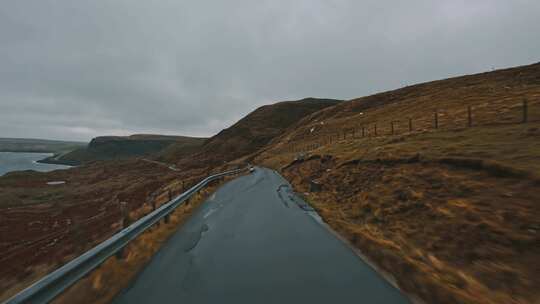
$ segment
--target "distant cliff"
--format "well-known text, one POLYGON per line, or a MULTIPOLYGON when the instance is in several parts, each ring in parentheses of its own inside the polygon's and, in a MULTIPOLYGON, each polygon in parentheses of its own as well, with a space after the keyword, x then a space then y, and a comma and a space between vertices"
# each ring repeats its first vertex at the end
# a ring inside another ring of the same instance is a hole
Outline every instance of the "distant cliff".
POLYGON ((76 165, 101 160, 123 159, 153 154, 158 153, 173 144, 180 145, 186 149, 192 149, 198 147, 204 142, 205 138, 199 138, 180 136, 148 135, 133 135, 125 137, 119 136, 107 136, 97 137, 91 140, 87 147, 82 148, 63 154, 54 156, 41 161, 47 163, 55 163, 72 165, 76 165))

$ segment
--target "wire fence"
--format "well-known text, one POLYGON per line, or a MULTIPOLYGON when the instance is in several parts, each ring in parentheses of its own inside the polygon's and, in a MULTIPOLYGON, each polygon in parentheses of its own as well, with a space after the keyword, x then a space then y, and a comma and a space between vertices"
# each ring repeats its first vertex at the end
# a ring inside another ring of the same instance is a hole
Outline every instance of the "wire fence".
POLYGON ((519 102, 503 100, 447 109, 438 108, 428 109, 420 116, 414 115, 395 118, 395 115, 387 118, 378 115, 364 115, 356 119, 353 126, 347 121, 348 126, 339 127, 324 125, 316 125, 290 139, 285 148, 279 150, 283 153, 300 153, 314 150, 320 147, 330 145, 342 140, 352 140, 373 138, 438 131, 454 130, 485 126, 520 124, 540 121, 540 105, 538 101, 532 102, 525 99, 519 102), (379 119, 369 119, 374 116, 379 119), (300 141, 303 144, 295 144, 300 141))

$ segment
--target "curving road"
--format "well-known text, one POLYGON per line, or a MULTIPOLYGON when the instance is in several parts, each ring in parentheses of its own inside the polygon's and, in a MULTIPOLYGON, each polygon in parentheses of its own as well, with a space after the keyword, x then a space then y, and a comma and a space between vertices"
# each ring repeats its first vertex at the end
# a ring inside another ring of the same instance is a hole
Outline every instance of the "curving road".
POLYGON ((408 303, 407 299, 369 267, 349 248, 317 221, 316 216, 305 203, 293 195, 287 182, 275 172, 267 169, 258 168, 254 173, 236 179, 224 185, 173 235, 134 281, 130 287, 115 298, 114 303, 235 303, 408 303))

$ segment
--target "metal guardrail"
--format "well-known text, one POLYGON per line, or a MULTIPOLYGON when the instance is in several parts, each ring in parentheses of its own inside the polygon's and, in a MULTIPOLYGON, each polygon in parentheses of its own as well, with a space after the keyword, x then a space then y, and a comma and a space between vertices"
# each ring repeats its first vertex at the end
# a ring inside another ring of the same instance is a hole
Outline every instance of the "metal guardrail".
POLYGON ((35 303, 48 303, 65 290, 90 272, 95 269, 107 259, 117 253, 131 241, 162 219, 171 213, 194 194, 212 181, 227 175, 239 173, 247 169, 237 169, 213 175, 206 178, 188 190, 178 196, 132 224, 78 257, 52 272, 6 301, 4 304, 35 303))

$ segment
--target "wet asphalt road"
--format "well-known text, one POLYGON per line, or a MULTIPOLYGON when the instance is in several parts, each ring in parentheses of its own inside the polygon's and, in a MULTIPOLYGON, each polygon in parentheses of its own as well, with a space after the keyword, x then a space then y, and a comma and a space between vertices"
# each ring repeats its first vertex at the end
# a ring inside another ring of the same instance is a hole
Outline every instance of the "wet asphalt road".
POLYGON ((352 250, 334 236, 314 218, 298 198, 291 196, 290 188, 285 186, 287 182, 274 171, 258 168, 254 173, 236 179, 224 185, 198 209, 196 213, 180 228, 153 258, 128 289, 115 298, 114 303, 130 304, 139 303, 286 303, 409 303, 403 295, 384 280, 358 257, 352 250))

